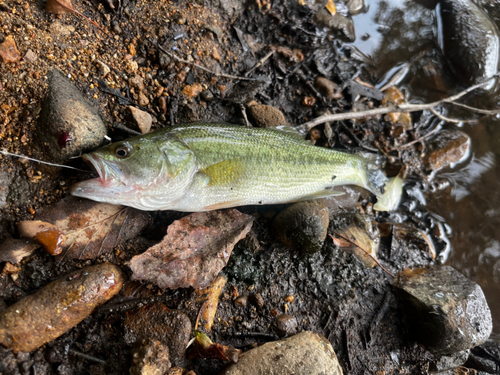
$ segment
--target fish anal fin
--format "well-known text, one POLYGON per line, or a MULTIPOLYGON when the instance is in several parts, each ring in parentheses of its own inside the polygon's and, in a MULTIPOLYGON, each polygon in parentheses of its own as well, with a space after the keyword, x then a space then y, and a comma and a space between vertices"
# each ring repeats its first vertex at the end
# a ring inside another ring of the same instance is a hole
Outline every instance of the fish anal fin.
POLYGON ((204 207, 204 210, 214 210, 228 208, 242 205, 246 203, 246 199, 242 198, 233 200, 230 201, 222 202, 211 205, 204 207))
POLYGON ((243 173, 244 169, 244 164, 240 161, 236 159, 229 159, 212 165, 205 168, 201 171, 209 178, 208 185, 212 186, 223 185, 233 183, 239 179, 243 173))

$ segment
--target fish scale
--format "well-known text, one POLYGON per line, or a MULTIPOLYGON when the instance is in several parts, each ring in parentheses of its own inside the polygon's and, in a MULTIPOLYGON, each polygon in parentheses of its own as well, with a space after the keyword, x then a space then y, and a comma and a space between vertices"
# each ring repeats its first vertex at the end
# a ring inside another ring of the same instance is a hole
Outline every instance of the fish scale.
POLYGON ((98 171, 101 178, 78 183, 72 190, 72 194, 95 200, 127 205, 145 210, 166 209, 185 211, 199 211, 253 204, 274 204, 338 194, 332 187, 353 184, 363 187, 380 196, 380 191, 369 183, 370 175, 369 161, 360 156, 315 146, 301 138, 299 134, 284 129, 254 128, 222 123, 211 124, 197 123, 167 128, 107 146, 90 154, 86 157, 98 171), (127 150, 127 156, 119 156, 117 150, 127 150))

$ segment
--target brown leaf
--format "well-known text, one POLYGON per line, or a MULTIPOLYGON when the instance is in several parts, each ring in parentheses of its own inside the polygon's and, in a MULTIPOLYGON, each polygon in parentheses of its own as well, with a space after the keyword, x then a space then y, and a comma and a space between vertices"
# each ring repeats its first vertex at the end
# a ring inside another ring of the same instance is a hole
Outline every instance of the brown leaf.
POLYGON ((199 319, 196 323, 195 328, 196 330, 199 323, 204 323, 203 327, 205 331, 210 331, 212 327, 214 318, 217 310, 218 303, 219 297, 228 279, 224 276, 218 276, 208 287, 201 290, 196 291, 197 297, 197 302, 204 302, 200 310, 199 319))
POLYGON ((99 203, 88 200, 68 197, 57 204, 37 213, 35 218, 53 224, 61 230, 66 236, 61 257, 84 259, 91 259, 112 250, 117 245, 137 235, 146 225, 149 217, 147 213, 130 208, 103 203, 99 203))
POLYGON ((54 14, 64 14, 70 12, 74 12, 75 10, 71 0, 47 0, 46 7, 46 11, 47 11, 54 14))
POLYGON ((41 246, 28 240, 22 239, 15 239, 9 236, 0 246, 0 262, 9 262, 13 264, 17 264, 25 257, 29 255, 36 249, 41 246))
POLYGON ((224 346, 217 343, 213 343, 204 333, 194 330, 195 340, 192 345, 187 355, 187 359, 204 358, 215 359, 219 359, 225 361, 229 361, 235 363, 238 361, 241 350, 228 346, 224 346))
POLYGON ((244 238, 252 226, 253 216, 243 214, 234 209, 194 213, 172 223, 167 230, 167 234, 160 243, 150 248, 146 252, 131 259, 130 266, 133 272, 132 279, 150 281, 162 288, 169 288, 174 289, 184 287, 204 288, 210 284, 227 263, 234 246, 240 239, 244 238))

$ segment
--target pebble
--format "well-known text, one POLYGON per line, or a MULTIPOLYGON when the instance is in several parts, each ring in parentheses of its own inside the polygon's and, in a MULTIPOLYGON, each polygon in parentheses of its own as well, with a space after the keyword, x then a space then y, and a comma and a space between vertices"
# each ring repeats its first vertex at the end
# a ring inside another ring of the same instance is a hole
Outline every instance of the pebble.
POLYGON ((241 296, 237 298, 236 298, 234 302, 235 305, 238 306, 242 307, 246 307, 248 303, 248 296, 241 296))
POLYGON ((255 293, 250 296, 250 300, 253 305, 260 309, 262 309, 265 303, 265 302, 261 294, 259 293, 255 293))
POLYGON ((190 320, 185 314, 180 311, 170 309, 161 303, 158 303, 149 305, 127 312, 124 323, 125 327, 125 341, 129 344, 133 344, 141 340, 148 339, 157 340, 168 347, 169 355, 169 360, 173 365, 177 365, 184 356, 188 342, 191 337, 191 324, 190 320))
POLYGON ((265 105, 261 105, 257 104, 251 106, 247 108, 248 113, 258 127, 265 128, 281 126, 287 124, 286 118, 281 111, 271 106, 265 105))
POLYGON ((197 82, 196 82, 191 85, 186 85, 183 90, 184 96, 185 94, 187 98, 192 98, 198 96, 203 90, 203 88, 201 84, 197 82))
POLYGON ((138 101, 139 105, 144 106, 145 106, 149 105, 149 100, 145 94, 141 91, 140 93, 139 91, 139 99, 138 101))
POLYGON ((106 302, 119 292, 126 277, 120 268, 110 263, 105 263, 98 265, 84 268, 62 277, 46 286, 40 290, 22 299, 0 313, 0 343, 8 348, 10 348, 15 352, 30 352, 51 341, 65 333, 91 314, 96 307, 106 302))
POLYGON ((172 61, 172 60, 167 54, 159 52, 159 63, 161 68, 167 68, 170 64, 172 61))
POLYGON ((129 375, 156 375, 165 374, 171 368, 171 364, 169 360, 169 349, 158 340, 147 338, 136 343, 132 349, 132 365, 129 370, 129 375))
POLYGON ((47 160, 59 163, 67 161, 70 157, 80 155, 84 152, 99 147, 107 134, 107 127, 99 114, 98 110, 89 103, 85 99, 75 86, 57 70, 55 69, 49 73, 48 92, 44 100, 35 141, 37 145, 43 152, 47 160))
MULTIPOLYGON (((439 29, 439 36, 442 41, 443 54, 456 77, 460 79, 463 83, 469 85, 477 83, 496 74, 499 68, 500 48, 499 42, 500 38, 500 33, 494 22, 471 0, 442 0, 440 4, 438 15, 442 20, 437 25, 442 25, 439 29)), ((493 88, 495 82, 491 81, 487 89, 493 88)))
POLYGON ((351 15, 356 15, 366 10, 367 8, 365 2, 365 0, 347 0, 346 4, 351 15))
POLYGON ((213 93, 209 90, 208 89, 201 92, 201 97, 204 101, 209 102, 211 102, 214 98, 214 97, 213 93))
POLYGON ((321 250, 324 241, 326 237, 329 223, 329 209, 322 200, 299 202, 288 207, 276 216, 273 222, 272 227, 273 232, 277 239, 285 245, 309 254, 315 253, 321 250))
POLYGON ((342 369, 335 354, 333 348, 326 338, 319 334, 307 331, 305 331, 286 339, 268 343, 246 352, 240 357, 237 363, 231 364, 222 371, 220 375, 256 375, 265 374, 286 375, 290 374, 301 375, 310 375, 314 374, 331 375, 343 375, 342 369))
POLYGON ((132 87, 136 88, 141 91, 144 90, 145 86, 144 87, 144 82, 143 78, 138 75, 134 75, 134 76, 129 78, 129 83, 132 87))
POLYGON ((98 67, 99 73, 101 77, 101 78, 105 78, 110 72, 111 71, 110 67, 101 61, 100 60, 96 60, 96 63, 98 67))
POLYGON ((22 60, 24 60, 31 63, 35 62, 38 58, 38 55, 35 53, 30 49, 26 52, 26 53, 22 60))
POLYGON ((148 113, 137 108, 133 106, 128 106, 128 108, 136 125, 137 125, 143 135, 144 134, 149 133, 151 129, 153 118, 152 120, 152 116, 148 113))
POLYGON ((492 316, 483 292, 479 285, 470 280, 451 267, 447 266, 434 266, 421 268, 404 270, 399 273, 394 284, 397 289, 400 306, 405 318, 405 322, 413 339, 422 344, 435 355, 451 355, 472 348, 485 342, 492 332, 492 316))
POLYGON ((159 99, 159 107, 163 114, 166 114, 167 112, 167 99, 163 96, 162 95, 159 99))
POLYGON ((14 37, 9 35, 5 39, 0 45, 0 56, 3 62, 10 63, 19 61, 21 59, 21 55, 17 48, 16 43, 14 37))
POLYGON ((433 171, 436 171, 442 169, 460 161, 468 154, 471 142, 470 137, 466 134, 460 131, 454 130, 443 130, 435 137, 432 140, 428 145, 428 150, 424 158, 424 163, 427 168, 433 171))
POLYGON ((283 315, 279 315, 276 319, 276 327, 278 336, 282 337, 287 336, 293 335, 297 333, 298 325, 297 320, 294 316, 286 314, 281 314, 283 315))
POLYGON ((128 73, 133 73, 137 71, 138 69, 138 64, 136 61, 132 60, 127 60, 125 64, 125 68, 128 73))

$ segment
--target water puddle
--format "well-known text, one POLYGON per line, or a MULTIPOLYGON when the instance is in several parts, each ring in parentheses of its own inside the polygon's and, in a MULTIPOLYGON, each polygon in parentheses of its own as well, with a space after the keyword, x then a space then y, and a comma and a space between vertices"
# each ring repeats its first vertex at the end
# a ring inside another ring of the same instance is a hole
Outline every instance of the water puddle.
MULTIPOLYGON (((472 125, 464 125, 460 128, 471 137, 471 153, 467 160, 451 169, 438 172, 435 179, 440 181, 449 182, 449 187, 442 192, 426 195, 427 208, 444 219, 453 231, 449 237, 452 249, 447 262, 468 277, 480 284, 486 294, 493 316, 495 332, 500 333, 500 301, 497 297, 500 292, 500 181, 500 164, 498 160, 500 149, 500 121, 492 117, 482 119, 479 123, 472 125)), ((458 90, 442 61, 437 38, 437 18, 435 12, 413 1, 403 0, 370 1, 367 12, 353 17, 357 39, 351 46, 354 51, 364 57, 373 70, 373 74, 381 82, 405 64, 412 66, 402 84, 411 94, 410 98, 418 98, 423 101, 428 102, 458 90), (421 70, 427 66, 421 64, 417 66, 415 60, 422 52, 434 56, 431 75, 421 70)), ((479 100, 489 103, 490 108, 498 107, 500 101, 498 93, 492 93, 487 97, 475 98, 476 104, 479 100)), ((443 128, 455 128, 454 124, 444 124, 443 128)))

